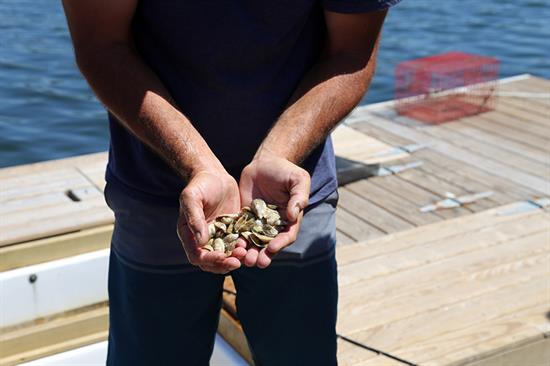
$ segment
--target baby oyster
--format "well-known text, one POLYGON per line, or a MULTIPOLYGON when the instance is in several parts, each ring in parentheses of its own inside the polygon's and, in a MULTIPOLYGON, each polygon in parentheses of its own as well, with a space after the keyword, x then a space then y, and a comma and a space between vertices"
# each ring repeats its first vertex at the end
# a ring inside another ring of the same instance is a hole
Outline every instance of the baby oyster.
POLYGON ((230 255, 234 249, 239 238, 242 237, 252 245, 261 248, 266 247, 272 239, 278 235, 285 227, 287 223, 281 218, 276 205, 268 204, 261 199, 256 199, 252 200, 251 207, 243 207, 239 213, 218 215, 214 222, 208 225, 209 242, 203 247, 205 250, 223 252, 227 255, 230 255))

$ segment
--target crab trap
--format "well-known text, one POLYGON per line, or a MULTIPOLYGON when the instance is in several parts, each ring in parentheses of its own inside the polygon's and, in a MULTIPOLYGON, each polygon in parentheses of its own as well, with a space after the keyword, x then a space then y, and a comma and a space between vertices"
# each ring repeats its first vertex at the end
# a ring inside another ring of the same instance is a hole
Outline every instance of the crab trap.
POLYGON ((497 80, 499 71, 499 61, 495 58, 475 55, 459 52, 451 52, 442 54, 403 62, 396 67, 395 74, 395 94, 396 100, 395 107, 398 114, 429 123, 437 124, 493 110, 495 106, 497 80))

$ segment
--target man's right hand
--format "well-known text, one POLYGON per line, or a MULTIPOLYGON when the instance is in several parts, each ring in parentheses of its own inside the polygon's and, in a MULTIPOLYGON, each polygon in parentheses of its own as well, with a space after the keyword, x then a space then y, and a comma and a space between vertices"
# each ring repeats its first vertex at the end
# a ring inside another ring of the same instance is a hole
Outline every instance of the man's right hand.
POLYGON ((199 267, 205 271, 216 273, 226 273, 239 268, 246 253, 244 242, 238 243, 231 256, 227 257, 223 252, 209 252, 201 247, 209 241, 208 223, 214 220, 218 215, 226 213, 234 213, 240 211, 240 197, 238 185, 232 176, 221 170, 213 171, 201 171, 192 175, 187 185, 180 195, 180 215, 177 230, 190 263, 199 267))

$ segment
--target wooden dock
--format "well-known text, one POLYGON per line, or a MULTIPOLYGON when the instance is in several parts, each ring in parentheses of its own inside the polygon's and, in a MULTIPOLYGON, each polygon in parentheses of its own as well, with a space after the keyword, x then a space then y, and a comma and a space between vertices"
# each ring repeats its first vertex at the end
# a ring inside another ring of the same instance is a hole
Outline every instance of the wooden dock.
MULTIPOLYGON (((550 365, 550 128, 550 84, 548 80, 526 75, 500 81, 498 91, 507 96, 498 98, 496 110, 439 125, 431 125, 396 115, 391 101, 357 108, 333 134, 341 184, 337 222, 340 299, 337 331, 339 335, 339 364, 353 366, 416 365, 535 366, 550 365), (429 205, 449 207, 435 209, 429 205)), ((107 301, 105 289, 91 284, 87 303, 76 295, 84 283, 70 282, 72 275, 95 279, 98 263, 106 259, 113 218, 102 197, 105 152, 91 155, 0 170, 0 284, 3 289, 14 289, 7 301, 1 295, 0 312, 5 315, 0 326, 0 365, 10 365, 104 340, 107 333, 107 301), (69 273, 59 285, 59 278, 49 274, 57 261, 69 273), (39 297, 44 305, 14 306, 20 300, 39 297), (68 297, 65 305, 44 300, 44 290, 50 298, 68 297)), ((249 352, 237 318, 231 281, 227 281, 219 332, 248 360, 249 352)))

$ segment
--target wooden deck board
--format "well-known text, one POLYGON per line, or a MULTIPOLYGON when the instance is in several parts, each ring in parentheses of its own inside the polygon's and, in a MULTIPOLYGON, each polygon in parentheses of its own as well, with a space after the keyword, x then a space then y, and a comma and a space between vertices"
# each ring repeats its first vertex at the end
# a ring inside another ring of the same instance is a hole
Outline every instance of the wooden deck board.
MULTIPOLYGON (((464 122, 470 119, 466 119, 460 121, 447 123, 441 126, 444 129, 449 129, 461 133, 465 138, 491 145, 518 155, 549 166, 550 164, 550 155, 537 149, 531 149, 522 144, 515 141, 509 140, 502 137, 477 128, 464 122)), ((472 124, 475 125, 475 120, 472 118, 472 124)))
POLYGON ((410 228, 414 226, 408 222, 392 214, 388 211, 380 207, 358 195, 344 188, 339 189, 340 199, 340 208, 353 214, 360 219, 367 222, 370 225, 385 233, 395 232, 410 228))
POLYGON ((334 144, 335 154, 340 157, 366 164, 376 164, 407 157, 408 153, 404 152, 393 155, 385 155, 384 153, 393 149, 393 146, 387 144, 347 126, 341 125, 331 134, 334 144))
POLYGON ((430 144, 431 148, 451 158, 457 159, 486 171, 495 176, 509 179, 515 183, 537 191, 544 195, 550 195, 550 184, 544 179, 514 169, 500 162, 485 159, 476 153, 453 145, 446 142, 435 139, 430 135, 418 130, 383 118, 370 118, 369 123, 384 129, 405 135, 418 143, 430 144))
MULTIPOLYGON (((408 231, 423 230, 419 235, 408 234, 411 239, 433 235, 426 244, 419 243, 391 252, 392 262, 385 260, 389 254, 387 250, 394 243, 401 247, 406 240, 402 240, 403 234, 395 234, 393 240, 376 239, 363 245, 363 249, 372 248, 379 243, 385 250, 362 260, 355 258, 350 262, 340 262, 340 316, 338 332, 359 342, 416 363, 425 360, 415 357, 424 353, 411 353, 408 348, 439 347, 441 355, 448 354, 438 340, 449 333, 448 340, 457 340, 453 334, 468 330, 480 336, 479 324, 485 322, 488 327, 495 325, 490 321, 525 308, 544 304, 550 309, 550 283, 547 279, 550 274, 550 228, 547 224, 550 216, 539 208, 535 212, 513 215, 504 220, 502 215, 488 215, 484 212, 469 217, 479 216, 477 222, 458 217, 456 224, 464 230, 455 236, 432 240, 442 230, 437 228, 455 220, 428 225, 429 229, 419 228, 408 231), (477 229, 479 221, 485 222, 481 230, 477 229), (408 286, 402 285, 412 278, 408 286), (468 221, 473 225, 469 230, 468 221)), ((463 354, 456 353, 454 357, 472 355, 467 346, 476 346, 476 342, 462 344, 463 354)), ((340 250, 339 259, 343 250, 352 253, 353 247, 349 246, 340 250)), ((501 339, 501 346, 510 340, 501 339)), ((539 312, 538 316, 541 320, 545 313, 539 312)), ((441 358, 435 357, 437 365, 441 358)))
POLYGON ((344 265, 383 255, 385 256, 403 249, 434 241, 443 241, 456 236, 463 236, 466 226, 469 232, 482 231, 487 230, 496 225, 506 224, 516 221, 520 221, 525 218, 530 221, 537 217, 544 222, 548 216, 540 216, 541 212, 532 204, 525 202, 517 202, 502 206, 471 215, 463 216, 455 219, 438 222, 418 227, 413 230, 407 230, 398 232, 368 241, 368 244, 363 242, 342 248, 337 252, 337 259, 340 264, 344 265))
POLYGON ((540 136, 514 128, 509 127, 499 123, 499 119, 506 117, 496 116, 489 114, 483 114, 478 116, 478 118, 481 123, 476 123, 476 127, 501 136, 507 139, 515 141, 524 144, 528 148, 533 148, 538 149, 544 152, 549 152, 550 148, 544 136, 540 136))
POLYGON ((468 138, 468 136, 461 133, 459 129, 453 130, 438 126, 436 127, 429 126, 429 127, 422 128, 422 132, 429 134, 440 140, 483 156, 485 159, 502 163, 515 169, 547 180, 550 176, 550 165, 538 162, 500 147, 492 145, 473 139, 468 138))
MULTIPOLYGON (((418 210, 423 206, 434 203, 445 198, 444 196, 440 196, 420 186, 398 176, 389 176, 372 179, 372 183, 390 190, 395 195, 406 201, 408 201, 417 206, 418 210)), ((461 207, 435 211, 434 214, 443 218, 452 218, 473 212, 468 209, 461 207)), ((418 214, 423 214, 418 211, 418 214)), ((429 182, 424 183, 429 184, 429 182)))
MULTIPOLYGON (((407 221, 416 226, 419 226, 434 222, 441 221, 441 217, 432 213, 420 214, 418 205, 403 199, 399 196, 394 194, 391 190, 386 189, 382 186, 372 183, 372 179, 368 180, 363 180, 344 186, 351 191, 371 201, 379 206, 383 207, 388 211, 397 216, 407 221)), ((363 240, 367 238, 360 238, 363 240)))
POLYGON ((336 213, 337 226, 338 230, 342 232, 354 242, 370 239, 384 235, 384 232, 369 224, 363 220, 343 209, 339 209, 336 213))

